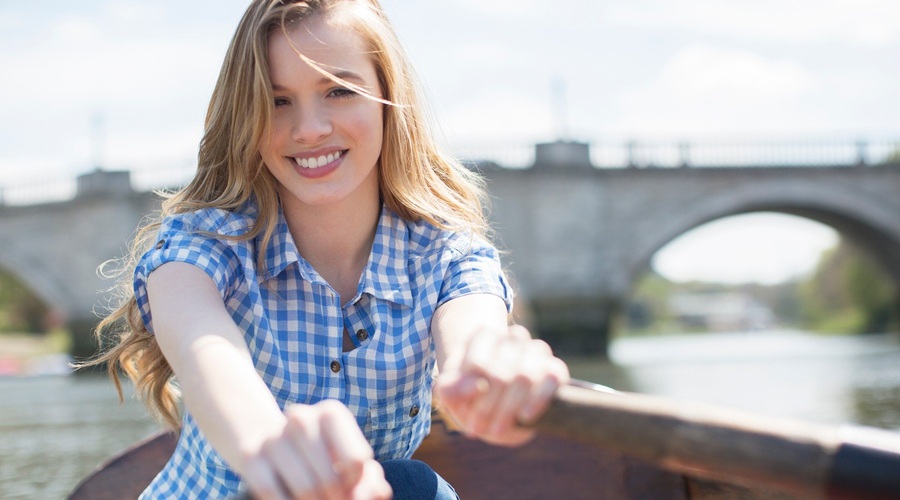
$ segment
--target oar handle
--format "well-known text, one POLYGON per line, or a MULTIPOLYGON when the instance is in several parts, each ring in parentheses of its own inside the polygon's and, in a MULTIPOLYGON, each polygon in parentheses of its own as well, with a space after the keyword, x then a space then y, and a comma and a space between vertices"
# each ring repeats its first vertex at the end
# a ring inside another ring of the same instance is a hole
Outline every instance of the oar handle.
POLYGON ((896 433, 890 433, 869 428, 846 426, 838 429, 838 436, 843 440, 833 458, 827 493, 828 498, 855 499, 859 498, 886 499, 900 500, 900 439, 896 433))
POLYGON ((813 497, 887 499, 900 499, 900 434, 868 428, 852 430, 757 416, 708 406, 678 402, 655 396, 594 390, 582 384, 560 388, 554 403, 535 425, 540 432, 583 442, 590 442, 609 450, 617 451, 686 475, 741 485, 772 488, 813 497))

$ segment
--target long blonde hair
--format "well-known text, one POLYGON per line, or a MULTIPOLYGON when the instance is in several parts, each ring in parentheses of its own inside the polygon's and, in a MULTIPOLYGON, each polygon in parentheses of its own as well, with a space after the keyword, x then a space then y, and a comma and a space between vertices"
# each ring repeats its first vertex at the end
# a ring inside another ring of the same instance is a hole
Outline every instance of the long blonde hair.
MULTIPOLYGON (((485 195, 481 179, 445 153, 437 146, 413 67, 377 0, 254 0, 241 19, 227 52, 207 112, 204 135, 199 148, 197 173, 185 187, 165 197, 160 217, 207 208, 236 210, 252 198, 260 208, 255 226, 240 238, 262 238, 258 249, 265 249, 274 231, 278 216, 277 182, 266 169, 258 150, 271 118, 273 98, 267 60, 268 37, 276 29, 287 30, 290 25, 317 15, 355 31, 368 43, 386 105, 384 115, 384 133, 379 165, 381 198, 386 205, 407 221, 423 220, 445 229, 466 231, 487 237, 488 225, 483 210, 485 195)), ((178 390, 173 385, 173 371, 144 324, 132 288, 132 276, 137 260, 152 246, 160 224, 158 220, 141 228, 120 268, 119 285, 120 304, 95 329, 99 340, 109 337, 114 346, 81 366, 105 364, 121 398, 120 368, 130 379, 154 416, 175 430, 180 427, 178 390)))

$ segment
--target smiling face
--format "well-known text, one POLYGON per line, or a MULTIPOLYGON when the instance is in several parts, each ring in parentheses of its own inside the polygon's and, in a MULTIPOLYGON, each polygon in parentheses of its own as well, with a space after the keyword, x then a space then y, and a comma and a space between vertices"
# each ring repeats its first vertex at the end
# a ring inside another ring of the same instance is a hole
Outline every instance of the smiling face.
POLYGON ((282 202, 286 206, 320 206, 364 199, 369 200, 378 196, 378 163, 383 139, 382 104, 328 78, 302 59, 300 53, 314 61, 322 68, 340 79, 364 89, 375 96, 381 96, 377 74, 364 40, 349 28, 330 24, 318 15, 289 28, 286 35, 279 27, 269 36, 268 49, 269 75, 274 96, 274 109, 270 124, 258 149, 266 166, 279 183, 282 202))

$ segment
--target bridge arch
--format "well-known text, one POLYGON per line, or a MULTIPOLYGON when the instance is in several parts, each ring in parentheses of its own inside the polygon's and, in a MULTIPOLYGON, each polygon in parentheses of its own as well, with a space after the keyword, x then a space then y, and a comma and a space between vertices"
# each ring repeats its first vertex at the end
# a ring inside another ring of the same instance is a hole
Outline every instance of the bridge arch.
POLYGON ((662 213, 649 225, 650 230, 631 255, 633 259, 622 267, 628 270, 627 282, 633 285, 640 276, 649 269, 652 257, 663 247, 681 235, 706 223, 736 215, 760 212, 772 212, 793 215, 821 223, 834 229, 866 251, 889 273, 891 279, 900 287, 900 241, 897 220, 878 207, 878 199, 862 206, 858 194, 822 183, 815 186, 809 186, 801 192, 781 189, 774 185, 769 189, 752 188, 717 194, 685 204, 681 210, 662 213))
POLYGON ((49 267, 35 254, 8 237, 0 237, 0 246, 3 250, 0 254, 0 267, 12 275, 17 279, 64 320, 70 318, 73 312, 70 306, 72 302, 70 290, 62 276, 40 270, 49 267))

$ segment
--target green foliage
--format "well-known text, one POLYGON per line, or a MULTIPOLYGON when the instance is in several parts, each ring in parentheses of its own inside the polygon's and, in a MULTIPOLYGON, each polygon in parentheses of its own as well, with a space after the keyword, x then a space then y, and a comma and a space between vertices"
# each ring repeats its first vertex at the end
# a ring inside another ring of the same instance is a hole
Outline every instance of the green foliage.
POLYGON ((46 331, 45 320, 48 314, 48 307, 14 276, 0 269, 0 332, 16 332, 39 333, 46 331))
POLYGON ((749 296, 772 311, 778 326, 835 334, 900 331, 900 292, 884 270, 865 253, 843 239, 838 246, 824 253, 815 271, 808 277, 795 281, 774 285, 747 284, 741 285, 729 285, 708 283, 673 283, 652 272, 645 274, 634 286, 630 299, 617 319, 614 328, 620 335, 646 335, 681 332, 688 328, 679 322, 668 308, 669 298, 677 293, 700 294, 738 294, 749 296))
POLYGON ((900 164, 900 147, 888 155, 884 162, 885 164, 895 165, 900 164))
POLYGON ((667 301, 675 288, 675 284, 656 274, 651 272, 642 277, 635 286, 632 293, 631 299, 626 305, 622 315, 617 319, 616 330, 629 335, 647 335, 671 332, 675 326, 668 311, 667 301))
POLYGON ((824 255, 812 277, 800 286, 800 296, 806 326, 812 329, 828 332, 861 333, 888 331, 900 327, 900 304, 897 287, 878 264, 849 242, 842 240, 841 244, 824 255))

